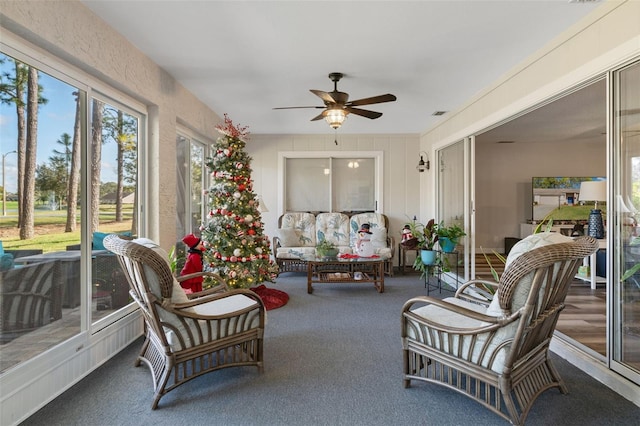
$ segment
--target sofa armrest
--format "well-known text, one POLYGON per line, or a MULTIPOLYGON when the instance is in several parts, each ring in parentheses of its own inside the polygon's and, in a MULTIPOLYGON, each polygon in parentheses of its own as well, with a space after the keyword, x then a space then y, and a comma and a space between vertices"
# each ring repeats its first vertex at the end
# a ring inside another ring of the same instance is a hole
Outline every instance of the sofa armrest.
POLYGON ((280 238, 276 236, 275 235, 272 239, 272 250, 274 258, 277 258, 277 249, 282 246, 280 238))

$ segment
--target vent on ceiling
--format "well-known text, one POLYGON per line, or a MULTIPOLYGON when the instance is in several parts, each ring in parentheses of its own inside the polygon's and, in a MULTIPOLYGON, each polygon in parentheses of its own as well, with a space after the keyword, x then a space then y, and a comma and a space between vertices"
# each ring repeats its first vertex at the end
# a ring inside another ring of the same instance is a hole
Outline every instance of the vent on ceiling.
POLYGON ((436 111, 432 113, 432 116, 441 116, 447 113, 447 111, 436 111))

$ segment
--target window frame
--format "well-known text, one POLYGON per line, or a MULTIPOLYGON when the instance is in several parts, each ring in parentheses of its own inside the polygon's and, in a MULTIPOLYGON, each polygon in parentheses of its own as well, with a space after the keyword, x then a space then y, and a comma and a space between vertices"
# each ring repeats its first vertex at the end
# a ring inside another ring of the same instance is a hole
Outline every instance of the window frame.
MULTIPOLYGON (((373 210, 378 213, 382 213, 384 202, 384 151, 312 151, 282 151, 278 153, 278 215, 280 216, 286 212, 286 159, 349 159, 353 158, 374 159, 374 199, 375 206, 373 210)), ((333 211, 333 202, 330 196, 330 205, 326 211, 333 211)), ((329 183, 331 188, 335 183, 332 176, 329 183)))
MULTIPOLYGON (((184 185, 181 185, 177 178, 177 190, 183 190, 185 195, 181 212, 179 208, 176 213, 184 217, 176 217, 176 241, 181 241, 182 237, 187 234, 196 231, 193 229, 188 229, 184 228, 191 225, 193 214, 192 204, 187 196, 192 193, 192 175, 191 164, 192 146, 195 144, 203 148, 202 180, 201 182, 203 190, 208 189, 211 179, 206 163, 206 159, 212 155, 213 146, 214 142, 184 127, 178 126, 176 133, 176 150, 183 150, 185 164, 176 164, 176 168, 183 168, 184 178, 184 185), (184 147, 178 146, 178 138, 182 138, 185 145, 184 147)), ((201 211, 202 217, 202 221, 201 225, 203 225, 207 217, 207 198, 204 192, 200 194, 202 205, 201 211)))
POLYGON ((76 334, 57 343, 49 349, 21 362, 17 367, 24 368, 33 361, 39 364, 45 355, 57 351, 65 352, 69 345, 81 347, 84 341, 97 335, 103 330, 125 318, 138 309, 134 303, 130 303, 99 320, 92 322, 90 284, 92 280, 91 248, 92 238, 88 216, 91 192, 89 187, 90 183, 88 167, 90 163, 91 153, 89 141, 91 137, 91 99, 96 98, 107 102, 138 118, 137 175, 136 189, 139 201, 137 210, 138 224, 138 236, 145 236, 148 231, 148 221, 145 215, 147 199, 144 195, 146 191, 148 170, 145 166, 148 153, 148 127, 149 112, 145 104, 129 96, 106 84, 84 71, 38 47, 23 40, 9 32, 5 32, 0 43, 0 51, 5 55, 36 68, 52 77, 81 91, 84 97, 82 102, 83 110, 81 114, 82 128, 82 138, 80 185, 79 193, 81 213, 79 227, 81 231, 80 238, 81 247, 80 276, 81 283, 80 294, 80 328, 76 334))

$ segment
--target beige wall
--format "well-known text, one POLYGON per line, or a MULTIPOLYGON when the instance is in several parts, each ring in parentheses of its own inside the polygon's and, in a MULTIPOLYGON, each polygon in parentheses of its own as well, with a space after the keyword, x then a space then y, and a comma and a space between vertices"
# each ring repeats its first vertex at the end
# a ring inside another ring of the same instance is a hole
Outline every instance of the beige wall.
MULTIPOLYGON (((640 57, 640 1, 611 1, 603 4, 596 12, 565 32, 549 45, 508 73, 500 80, 456 111, 451 112, 438 124, 421 135, 421 149, 430 152, 468 136, 480 133, 491 126, 543 102, 593 78, 602 75, 629 60, 640 57)), ((497 248, 502 247, 504 236, 519 236, 518 224, 526 215, 527 206, 523 204, 526 190, 523 186, 533 175, 576 175, 607 174, 603 147, 586 147, 584 154, 596 158, 594 166, 570 161, 572 148, 548 147, 555 154, 551 157, 535 149, 511 157, 505 145, 499 145, 500 149, 482 149, 477 152, 476 166, 486 173, 475 172, 484 185, 476 195, 477 207, 488 208, 477 221, 476 246, 497 248), (487 167, 507 160, 510 164, 500 176, 491 176, 492 170, 487 167), (498 199, 488 192, 503 191, 506 182, 510 185, 505 198, 498 199)), ((421 199, 422 216, 433 215, 433 198, 428 196, 421 199)), ((433 176, 424 174, 421 186, 432 190, 422 192, 433 194, 433 176)))
POLYGON ((505 237, 520 237, 520 223, 532 218, 532 176, 606 176, 606 142, 603 136, 600 144, 590 143, 586 144, 579 141, 566 142, 559 144, 555 142, 543 142, 528 144, 503 144, 489 143, 483 144, 476 154, 476 247, 499 250, 503 248, 505 237))

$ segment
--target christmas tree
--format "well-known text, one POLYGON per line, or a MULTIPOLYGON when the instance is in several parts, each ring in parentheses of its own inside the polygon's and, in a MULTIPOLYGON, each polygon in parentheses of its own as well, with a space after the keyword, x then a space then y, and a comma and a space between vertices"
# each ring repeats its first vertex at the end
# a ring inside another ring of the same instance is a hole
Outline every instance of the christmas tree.
POLYGON ((244 150, 248 133, 247 127, 235 126, 225 113, 224 124, 216 127, 222 136, 217 139, 212 157, 207 159, 206 164, 210 170, 212 183, 207 192, 209 199, 208 223, 202 227, 202 239, 205 245, 204 262, 206 268, 220 275, 231 288, 251 288, 265 281, 273 282, 278 272, 278 266, 270 259, 270 245, 269 238, 263 234, 263 225, 258 207, 259 203, 254 192, 251 177, 250 157, 244 150))

